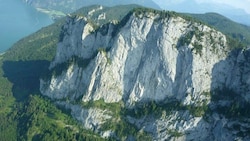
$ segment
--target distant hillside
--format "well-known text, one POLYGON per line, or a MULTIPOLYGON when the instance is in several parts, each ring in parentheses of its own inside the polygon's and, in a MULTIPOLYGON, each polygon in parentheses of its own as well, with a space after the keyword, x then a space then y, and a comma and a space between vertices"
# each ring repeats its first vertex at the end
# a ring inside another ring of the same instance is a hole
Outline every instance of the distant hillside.
POLYGON ((82 7, 90 6, 91 5, 95 5, 112 6, 121 5, 136 4, 141 5, 145 7, 148 7, 156 9, 160 9, 160 7, 152 0, 142 0, 144 1, 138 0, 95 0, 90 0, 92 1, 84 0, 59 0, 61 1, 55 0, 28 0, 24 1, 26 2, 39 10, 46 13, 51 15, 53 17, 61 16, 65 14, 73 12, 78 9, 82 7))
POLYGON ((199 20, 215 28, 225 34, 245 44, 250 45, 250 26, 248 26, 241 24, 235 22, 219 14, 215 13, 208 13, 204 14, 185 14, 199 20))
MULTIPOLYGON (((201 14, 210 12, 219 13, 224 16, 229 18, 234 21, 247 25, 250 25, 250 14, 245 11, 244 9, 236 8, 233 6, 218 2, 214 3, 213 1, 204 1, 204 0, 199 2, 198 0, 180 0, 176 1, 172 1, 159 3, 162 9, 184 13, 194 13, 201 14)), ((239 2, 235 2, 238 3, 240 3, 245 4, 244 0, 239 2)))

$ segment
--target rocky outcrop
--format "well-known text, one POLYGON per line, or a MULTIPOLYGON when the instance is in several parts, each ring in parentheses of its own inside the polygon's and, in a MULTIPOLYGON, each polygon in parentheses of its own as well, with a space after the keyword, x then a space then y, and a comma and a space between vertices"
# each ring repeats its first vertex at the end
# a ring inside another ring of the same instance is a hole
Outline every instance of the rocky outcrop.
MULTIPOLYGON (((127 122, 134 125, 139 131, 143 131, 149 134, 154 140, 218 140, 249 139, 249 136, 239 136, 239 133, 246 133, 242 130, 231 128, 233 123, 241 126, 243 122, 227 118, 224 114, 215 109, 219 105, 216 101, 233 104, 231 100, 215 99, 214 97, 219 94, 224 95, 223 90, 227 89, 231 90, 245 101, 249 101, 250 78, 249 77, 249 50, 230 51, 226 36, 219 32, 203 24, 190 21, 168 12, 164 12, 136 11, 129 14, 118 24, 109 23, 96 28, 83 17, 69 17, 62 29, 61 39, 58 45, 56 57, 50 66, 51 74, 48 78, 41 79, 41 84, 40 89, 43 94, 57 101, 64 101, 67 108, 72 109, 72 115, 77 119, 82 122, 84 127, 94 130, 98 133, 107 133, 102 136, 115 136, 115 131, 110 130, 102 131, 102 125, 108 120, 120 121, 121 117, 127 122), (122 103, 120 108, 130 110, 118 116, 110 116, 112 112, 112 108, 104 110, 94 106, 95 101, 102 101, 107 104, 122 103), (92 103, 92 108, 81 106, 81 103, 92 103), (146 109, 153 109, 151 113, 143 112, 146 104, 146 109), (173 105, 168 103, 178 103, 173 105), (99 116, 104 118, 94 118, 99 116), (89 120, 91 116, 94 120, 89 120), (209 109, 213 109, 212 113, 209 109), (154 114, 155 111, 159 112, 154 114)), ((243 129, 249 129, 249 124, 245 124, 243 129)))

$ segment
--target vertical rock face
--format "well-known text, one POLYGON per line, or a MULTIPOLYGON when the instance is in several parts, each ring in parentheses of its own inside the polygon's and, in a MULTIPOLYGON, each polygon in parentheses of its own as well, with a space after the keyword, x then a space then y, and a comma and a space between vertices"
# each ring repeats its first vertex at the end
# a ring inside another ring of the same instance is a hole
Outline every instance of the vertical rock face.
MULTIPOLYGON (((57 101, 61 101, 68 108, 72 110, 72 115, 77 119, 82 122, 85 127, 96 130, 105 137, 110 136, 115 136, 115 131, 109 130, 103 130, 102 126, 105 120, 110 120, 113 111, 109 109, 104 109, 97 106, 93 106, 96 101, 108 104, 120 103, 122 109, 132 110, 148 103, 154 103, 163 109, 158 111, 158 117, 151 114, 142 115, 136 117, 137 114, 122 114, 123 119, 132 124, 139 130, 143 130, 156 140, 173 140, 177 139, 182 140, 195 140, 199 138, 202 140, 229 140, 237 138, 240 131, 229 130, 235 125, 239 125, 249 130, 249 124, 244 124, 237 120, 232 120, 217 112, 206 114, 206 110, 210 107, 214 108, 218 105, 210 92, 214 92, 214 95, 218 95, 217 91, 221 91, 225 89, 230 89, 245 101, 249 101, 250 79, 249 50, 243 51, 229 51, 228 43, 225 35, 205 25, 186 20, 173 14, 168 14, 163 18, 161 14, 150 12, 135 12, 127 15, 119 24, 115 25, 111 23, 103 25, 97 29, 84 18, 78 17, 69 17, 62 29, 61 39, 58 45, 56 57, 50 66, 51 74, 48 78, 41 79, 41 84, 40 89, 43 94, 57 101), (93 120, 89 120, 90 112, 95 117, 101 116, 93 120), (168 103, 173 103, 179 103, 175 106, 168 103), (90 109, 88 103, 93 103, 90 109), (86 106, 80 106, 82 102, 86 106), (207 121, 203 120, 206 115, 207 121), (171 109, 170 113, 167 109, 171 109)), ((113 116, 113 121, 118 121, 122 119, 113 116)), ((219 102, 225 103, 229 102, 219 99, 219 102)), ((244 139, 249 139, 249 135, 241 138, 244 139)))

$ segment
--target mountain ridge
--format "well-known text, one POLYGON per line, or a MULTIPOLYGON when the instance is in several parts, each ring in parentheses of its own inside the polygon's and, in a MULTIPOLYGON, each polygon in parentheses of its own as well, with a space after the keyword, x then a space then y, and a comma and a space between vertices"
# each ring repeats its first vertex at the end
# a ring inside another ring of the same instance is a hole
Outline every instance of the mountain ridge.
MULTIPOLYGON (((44 34, 43 31, 46 31, 46 38, 41 38, 46 40, 44 43, 54 41, 54 44, 49 44, 50 45, 55 46, 53 47, 48 47, 43 49, 47 49, 51 50, 52 52, 53 55, 49 54, 47 54, 48 58, 50 58, 49 60, 53 59, 55 53, 56 43, 58 40, 58 39, 60 32, 60 28, 62 25, 65 19, 61 19, 50 26, 43 28, 35 33, 27 37, 29 41, 30 40, 33 42, 22 42, 25 41, 24 39, 20 40, 20 41, 13 45, 14 46, 8 50, 18 50, 16 56, 10 54, 6 55, 7 59, 9 55, 10 56, 17 59, 19 55, 20 56, 19 59, 26 60, 29 58, 33 58, 34 54, 31 54, 25 58, 20 57, 23 55, 31 51, 26 50, 22 47, 28 46, 33 47, 29 50, 39 47, 40 46, 34 46, 31 44, 37 44, 40 34, 44 34), (24 52, 19 54, 18 52, 22 52, 19 48, 22 48, 23 51, 26 51, 24 52), (50 49, 53 49, 53 52, 52 50, 50 49)), ((126 11, 124 13, 120 15, 118 19, 113 19, 116 20, 121 20, 122 17, 126 15, 129 10, 133 10, 131 9, 138 7, 135 5, 128 5, 128 7, 127 11, 125 7, 125 9, 121 8, 122 11, 126 11)), ((88 11, 84 10, 87 9, 84 7, 80 9, 79 9, 77 13, 73 14, 74 15, 79 15, 88 17, 88 11)), ((215 25, 209 25, 214 27, 218 30, 218 29, 225 34, 232 37, 233 38, 232 34, 228 34, 230 35, 226 34, 232 32, 230 31, 224 31, 224 32, 220 29, 215 27, 217 26, 215 25)), ((234 27, 229 27, 229 29, 236 29, 236 32, 238 32, 239 25, 234 27)), ((208 21, 204 20, 203 19, 198 17, 199 23, 199 21, 203 21, 203 23, 208 23, 208 21)), ((236 36, 236 40, 240 41, 242 39, 242 37, 243 36, 240 36, 240 40, 236 36)), ((195 18, 190 17, 188 13, 189 20, 193 20, 195 18)), ((45 46, 49 45, 48 44, 44 44, 41 41, 41 45, 45 46)), ((109 11, 115 13, 119 14, 119 12, 115 12, 111 10, 109 11)), ((96 14, 98 15, 94 15, 92 16, 97 17, 101 14, 96 14)), ((44 52, 40 52, 40 54, 43 53, 41 54, 48 52, 45 50, 44 52)), ((110 21, 100 20, 104 22, 108 22, 110 21)), ((248 26, 247 28, 244 32, 249 30, 248 26)), ((243 37, 244 38, 248 39, 250 37, 245 36, 247 37, 243 37)), ((249 33, 247 33, 242 34, 245 35, 249 33)), ((39 56, 36 52, 35 54, 38 56, 39 56)), ((232 25, 231 23, 227 25, 232 25)), ((112 18, 111 16, 111 20, 113 20, 112 18)), ((239 28, 243 28, 245 27, 241 27, 239 28)), ((250 42, 249 40, 246 41, 249 42, 250 42)), ((100 4, 99 6, 96 7, 100 7, 100 4)), ((221 27, 220 24, 219 27, 221 27)), ((232 33, 235 34, 237 33, 232 33)))

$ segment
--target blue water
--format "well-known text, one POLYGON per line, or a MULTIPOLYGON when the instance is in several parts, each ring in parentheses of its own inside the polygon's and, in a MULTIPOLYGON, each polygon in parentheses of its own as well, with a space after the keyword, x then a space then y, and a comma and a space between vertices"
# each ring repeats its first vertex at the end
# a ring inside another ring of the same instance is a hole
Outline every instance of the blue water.
POLYGON ((9 48, 16 42, 22 38, 40 29, 41 28, 46 26, 52 23, 53 21, 45 14, 38 12, 33 8, 20 0, 0 0, 0 52, 4 52, 5 51, 9 48))

